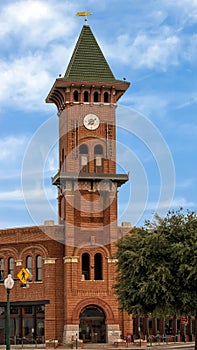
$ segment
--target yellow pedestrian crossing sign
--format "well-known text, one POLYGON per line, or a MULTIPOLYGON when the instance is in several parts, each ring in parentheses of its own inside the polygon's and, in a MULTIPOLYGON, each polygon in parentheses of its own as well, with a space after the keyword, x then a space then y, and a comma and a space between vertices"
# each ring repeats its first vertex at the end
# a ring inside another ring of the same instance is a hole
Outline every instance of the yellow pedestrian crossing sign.
POLYGON ((30 276, 30 274, 27 269, 23 268, 22 268, 18 274, 17 275, 17 276, 23 284, 24 283, 25 283, 30 276))

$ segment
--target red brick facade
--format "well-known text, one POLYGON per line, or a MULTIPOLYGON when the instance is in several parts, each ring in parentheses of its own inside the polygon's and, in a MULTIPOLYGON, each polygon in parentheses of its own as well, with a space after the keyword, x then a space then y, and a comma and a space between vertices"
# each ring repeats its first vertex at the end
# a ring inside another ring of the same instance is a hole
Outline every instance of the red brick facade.
MULTIPOLYGON (((115 282, 116 268, 116 262, 114 255, 116 250, 115 242, 131 228, 127 224, 117 228, 117 196, 118 188, 128 180, 127 174, 116 174, 116 121, 115 117, 116 103, 129 86, 128 82, 115 80, 113 76, 104 80, 89 81, 77 79, 73 80, 67 76, 56 80, 46 100, 47 102, 56 104, 58 110, 59 124, 59 170, 52 180, 53 185, 58 187, 58 200, 59 222, 56 226, 50 221, 42 226, 0 230, 0 344, 5 344, 6 291, 2 281, 11 273, 15 280, 15 284, 10 294, 11 306, 11 338, 13 343, 30 342, 42 343, 56 338, 59 342, 70 343, 77 337, 86 342, 117 342, 121 336, 125 337, 129 333, 138 337, 141 331, 144 338, 149 328, 155 335, 158 328, 157 320, 152 318, 151 322, 145 318, 131 318, 125 313, 120 312, 113 286, 115 282), (21 268, 28 268, 32 275, 25 288, 21 288, 21 281, 16 277, 21 268)), ((87 25, 86 27, 88 41, 93 39, 87 25)), ((177 329, 177 323, 173 331, 176 335, 177 329)), ((104 73, 108 68, 104 62, 104 73)), ((76 70, 81 62, 77 62, 76 70)))
MULTIPOLYGON (((116 261, 114 257, 115 249, 115 243, 123 233, 123 229, 117 228, 117 189, 128 180, 128 176, 124 174, 116 174, 116 125, 115 118, 116 102, 129 86, 127 82, 116 81, 114 77, 112 82, 105 81, 99 82, 77 81, 61 78, 57 79, 45 101, 55 103, 58 109, 59 125, 59 170, 51 182, 58 187, 58 199, 59 221, 58 225, 54 225, 50 222, 43 226, 3 230, 0 231, 0 254, 1 282, 10 272, 15 279, 15 285, 11 293, 11 336, 15 343, 33 338, 40 343, 50 339, 57 339, 61 342, 70 343, 76 336, 84 341, 99 342, 113 342, 119 339, 122 333, 132 332, 131 321, 120 313, 113 287, 115 280, 116 261), (27 284, 28 288, 20 288, 21 282, 16 278, 19 271, 24 267, 30 269, 33 277, 27 284), (95 119, 98 124, 94 128, 95 119)), ((5 315, 6 293, 4 286, 0 283, 0 306, 2 310, 0 317, 0 343, 3 343, 4 332, 3 328, 5 315)), ((87 34, 92 41, 91 32, 87 34)))

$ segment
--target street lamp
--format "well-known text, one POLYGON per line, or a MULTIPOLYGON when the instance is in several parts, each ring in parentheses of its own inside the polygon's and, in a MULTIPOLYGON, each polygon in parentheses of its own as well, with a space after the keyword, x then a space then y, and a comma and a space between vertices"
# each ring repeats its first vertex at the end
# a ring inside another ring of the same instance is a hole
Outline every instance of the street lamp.
POLYGON ((6 350, 10 350, 10 291, 13 287, 14 285, 14 281, 11 274, 9 274, 7 278, 4 281, 4 285, 7 291, 7 306, 6 323, 6 350))

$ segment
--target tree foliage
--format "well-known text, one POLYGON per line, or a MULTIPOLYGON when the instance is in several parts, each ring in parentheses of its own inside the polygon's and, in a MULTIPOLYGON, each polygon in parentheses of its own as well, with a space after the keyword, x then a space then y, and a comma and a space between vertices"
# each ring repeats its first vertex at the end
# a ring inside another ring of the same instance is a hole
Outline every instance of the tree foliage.
POLYGON ((121 239, 117 244, 118 250, 116 256, 118 260, 117 266, 118 274, 117 281, 115 286, 117 295, 122 308, 129 313, 142 314, 146 314, 150 313, 164 316, 171 315, 195 315, 197 308, 197 218, 196 213, 188 211, 186 213, 181 209, 178 211, 169 211, 165 218, 155 217, 154 223, 146 222, 143 228, 134 228, 131 233, 121 239))

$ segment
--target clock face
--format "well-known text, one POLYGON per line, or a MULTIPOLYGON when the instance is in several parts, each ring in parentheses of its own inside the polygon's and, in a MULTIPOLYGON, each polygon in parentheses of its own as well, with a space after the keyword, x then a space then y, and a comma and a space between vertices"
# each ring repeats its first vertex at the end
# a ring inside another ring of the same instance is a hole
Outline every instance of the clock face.
POLYGON ((97 129, 100 123, 99 118, 97 115, 93 114, 87 114, 84 118, 83 123, 85 127, 89 130, 93 130, 97 129))

